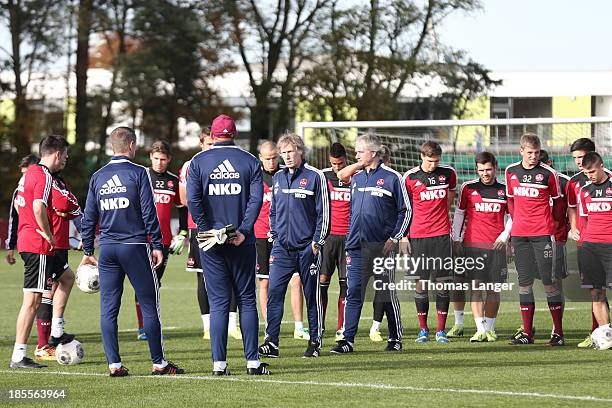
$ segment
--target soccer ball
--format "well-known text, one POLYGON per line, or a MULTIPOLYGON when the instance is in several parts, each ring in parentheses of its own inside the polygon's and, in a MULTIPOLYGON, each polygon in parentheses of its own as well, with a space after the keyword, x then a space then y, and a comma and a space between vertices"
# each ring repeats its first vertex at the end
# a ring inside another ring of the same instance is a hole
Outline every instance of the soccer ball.
POLYGON ((81 362, 84 356, 84 350, 81 343, 76 340, 70 342, 65 344, 61 344, 56 347, 56 351, 55 353, 57 362, 62 365, 72 365, 77 364, 81 362))
POLYGON ((98 292, 100 289, 99 277, 99 273, 97 265, 83 264, 77 268, 76 275, 76 283, 78 288, 84 292, 89 294, 98 292))
POLYGON ((594 348, 600 350, 606 350, 612 348, 612 328, 609 324, 605 326, 601 326, 594 330, 591 336, 594 348))

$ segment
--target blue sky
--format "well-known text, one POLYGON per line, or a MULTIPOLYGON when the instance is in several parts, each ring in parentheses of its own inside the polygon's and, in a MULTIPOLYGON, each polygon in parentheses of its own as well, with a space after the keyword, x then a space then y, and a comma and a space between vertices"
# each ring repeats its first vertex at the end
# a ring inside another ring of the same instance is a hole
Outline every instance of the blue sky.
MULTIPOLYGON (((436 29, 442 42, 467 51, 470 56, 490 69, 498 71, 527 71, 531 70, 544 71, 569 71, 612 70, 612 0, 482 0, 483 9, 469 14, 459 13, 449 17, 436 29)), ((0 45, 6 48, 10 46, 7 28, 4 24, 0 29, 0 45)))
POLYGON ((612 0, 482 0, 483 9, 469 15, 461 14, 449 16, 437 30, 442 42, 466 50, 472 58, 493 70, 503 71, 510 70, 520 71, 533 70, 545 71, 558 70, 612 70, 612 0))

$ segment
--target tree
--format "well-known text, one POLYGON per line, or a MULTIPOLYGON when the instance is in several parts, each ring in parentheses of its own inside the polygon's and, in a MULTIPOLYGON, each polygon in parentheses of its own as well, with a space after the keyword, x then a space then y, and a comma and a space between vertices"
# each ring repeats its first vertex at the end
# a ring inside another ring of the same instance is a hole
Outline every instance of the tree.
POLYGON ((478 0, 429 0, 425 2, 410 0, 371 0, 364 4, 342 9, 338 7, 339 2, 334 2, 318 24, 317 31, 321 33, 317 59, 311 63, 301 76, 299 84, 301 98, 308 102, 308 108, 316 115, 330 114, 333 120, 373 120, 396 119, 400 116, 402 93, 408 85, 425 84, 429 81, 440 80, 447 89, 437 102, 448 107, 450 113, 458 114, 455 108, 457 101, 480 94, 496 83, 490 79, 488 70, 467 58, 463 52, 453 50, 439 43, 435 35, 435 28, 449 13, 473 10, 479 6, 478 0), (348 117, 354 113, 349 108, 356 109, 356 117, 348 117))
POLYGON ((0 20, 6 21, 9 27, 11 40, 11 50, 1 49, 6 56, 3 66, 12 71, 13 79, 10 89, 14 94, 14 118, 10 140, 20 156, 29 153, 33 140, 28 130, 29 120, 28 98, 31 81, 36 74, 41 75, 47 66, 60 54, 63 43, 63 30, 64 26, 63 15, 63 2, 58 0, 8 0, 0 2, 0 20))
POLYGON ((318 14, 331 1, 327 0, 278 0, 274 6, 269 1, 239 0, 226 2, 226 10, 231 20, 232 33, 245 70, 248 75, 255 102, 251 109, 251 124, 250 147, 252 151, 256 150, 258 138, 270 138, 285 130, 289 125, 288 121, 295 83, 295 77, 309 51, 308 44, 314 33, 312 29, 318 14))
POLYGON ((232 64, 224 53, 218 51, 227 47, 222 30, 218 27, 220 8, 214 4, 184 3, 165 0, 154 0, 134 9, 134 37, 138 42, 136 49, 127 55, 121 71, 121 96, 133 109, 140 108, 143 115, 141 130, 145 136, 164 138, 173 143, 178 140, 177 121, 179 117, 200 122, 209 121, 213 117, 212 106, 218 106, 218 98, 211 84, 211 79, 232 69, 232 64))
MULTIPOLYGON (((131 0, 106 0, 100 2, 93 14, 92 30, 101 35, 105 43, 101 45, 103 57, 97 62, 102 67, 111 70, 111 80, 109 86, 99 97, 102 102, 102 116, 97 135, 97 141, 99 148, 95 163, 100 166, 105 156, 107 129, 111 124, 113 119, 112 112, 113 105, 116 101, 119 93, 118 87, 120 74, 130 45, 132 22, 131 15, 135 7, 135 2, 131 0)), ((132 46, 136 46, 132 41, 132 46)))
POLYGON ((79 0, 77 32, 77 43, 75 71, 76 75, 76 146, 79 153, 84 152, 84 146, 88 138, 88 106, 87 83, 87 71, 89 67, 89 40, 92 24, 92 16, 93 4, 92 0, 79 0))

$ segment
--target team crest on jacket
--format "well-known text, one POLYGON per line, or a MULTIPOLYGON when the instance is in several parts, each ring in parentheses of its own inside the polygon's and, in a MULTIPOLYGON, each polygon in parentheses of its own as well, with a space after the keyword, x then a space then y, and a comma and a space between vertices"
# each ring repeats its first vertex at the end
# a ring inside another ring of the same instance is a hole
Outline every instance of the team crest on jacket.
POLYGON ((505 191, 503 189, 499 189, 497 193, 499 197, 504 197, 505 195, 505 191))
POLYGON ((542 174, 538 174, 535 176, 535 180, 539 182, 543 181, 544 177, 542 174))
POLYGON ((346 261, 347 265, 350 265, 351 263, 351 257, 347 255, 346 257, 346 261))
POLYGON ((305 178, 302 178, 299 183, 302 188, 306 186, 308 182, 309 181, 305 178))
POLYGON ((440 183, 444 183, 446 181, 446 177, 444 175, 440 175, 438 178, 438 179, 440 183))
POLYGON ((167 185, 169 189, 173 189, 174 188, 174 184, 172 180, 169 180, 167 183, 167 185))
POLYGON ((378 179, 376 184, 378 185, 376 186, 383 186, 384 184, 384 179, 380 178, 382 179, 378 179))
POLYGON ((606 195, 612 195, 612 188, 610 187, 609 186, 606 190, 606 195))
POLYGON ((269 258, 269 264, 272 264, 274 261, 275 257, 271 255, 269 258))

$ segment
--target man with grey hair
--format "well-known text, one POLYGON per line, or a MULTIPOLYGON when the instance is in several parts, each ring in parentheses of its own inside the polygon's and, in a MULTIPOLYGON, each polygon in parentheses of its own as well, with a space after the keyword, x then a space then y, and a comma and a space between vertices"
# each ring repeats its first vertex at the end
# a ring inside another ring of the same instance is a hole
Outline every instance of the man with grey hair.
POLYGON ((279 336, 287 285, 295 270, 299 271, 307 304, 310 338, 304 357, 318 357, 320 353, 322 330, 322 312, 319 283, 320 255, 322 247, 329 232, 330 217, 329 194, 325 177, 322 172, 307 164, 304 159, 305 148, 302 139, 294 134, 284 134, 277 143, 286 167, 274 175, 272 199, 270 210, 270 231, 273 244, 270 260, 266 337, 264 342, 258 349, 260 355, 270 357, 279 357, 279 336))
POLYGON ((125 276, 127 275, 134 289, 142 310, 144 321, 144 330, 147 336, 153 366, 152 375, 182 374, 185 370, 166 360, 164 355, 159 302, 159 283, 155 270, 163 261, 160 226, 158 221, 150 177, 145 167, 132 162, 137 149, 135 132, 129 127, 118 127, 111 133, 110 138, 114 154, 110 162, 92 175, 81 225, 84 255, 81 264, 98 264, 100 281, 100 321, 103 344, 111 377, 123 377, 128 375, 128 370, 122 363, 119 353, 117 320, 119 312, 125 276), (97 224, 100 230, 100 243, 99 262, 94 255, 94 239, 97 224))
POLYGON ((394 268, 381 268, 381 260, 394 254, 397 249, 399 240, 404 236, 411 220, 411 209, 404 183, 401 175, 384 164, 381 158, 382 146, 375 136, 367 134, 357 138, 355 149, 357 159, 363 169, 352 177, 351 212, 349 230, 346 242, 348 290, 346 302, 344 339, 337 342, 330 352, 340 354, 352 352, 367 288, 371 277, 374 276, 373 289, 383 295, 377 297, 384 305, 389 327, 389 336, 386 351, 401 351, 402 328, 399 302, 389 283, 394 282, 394 268))

